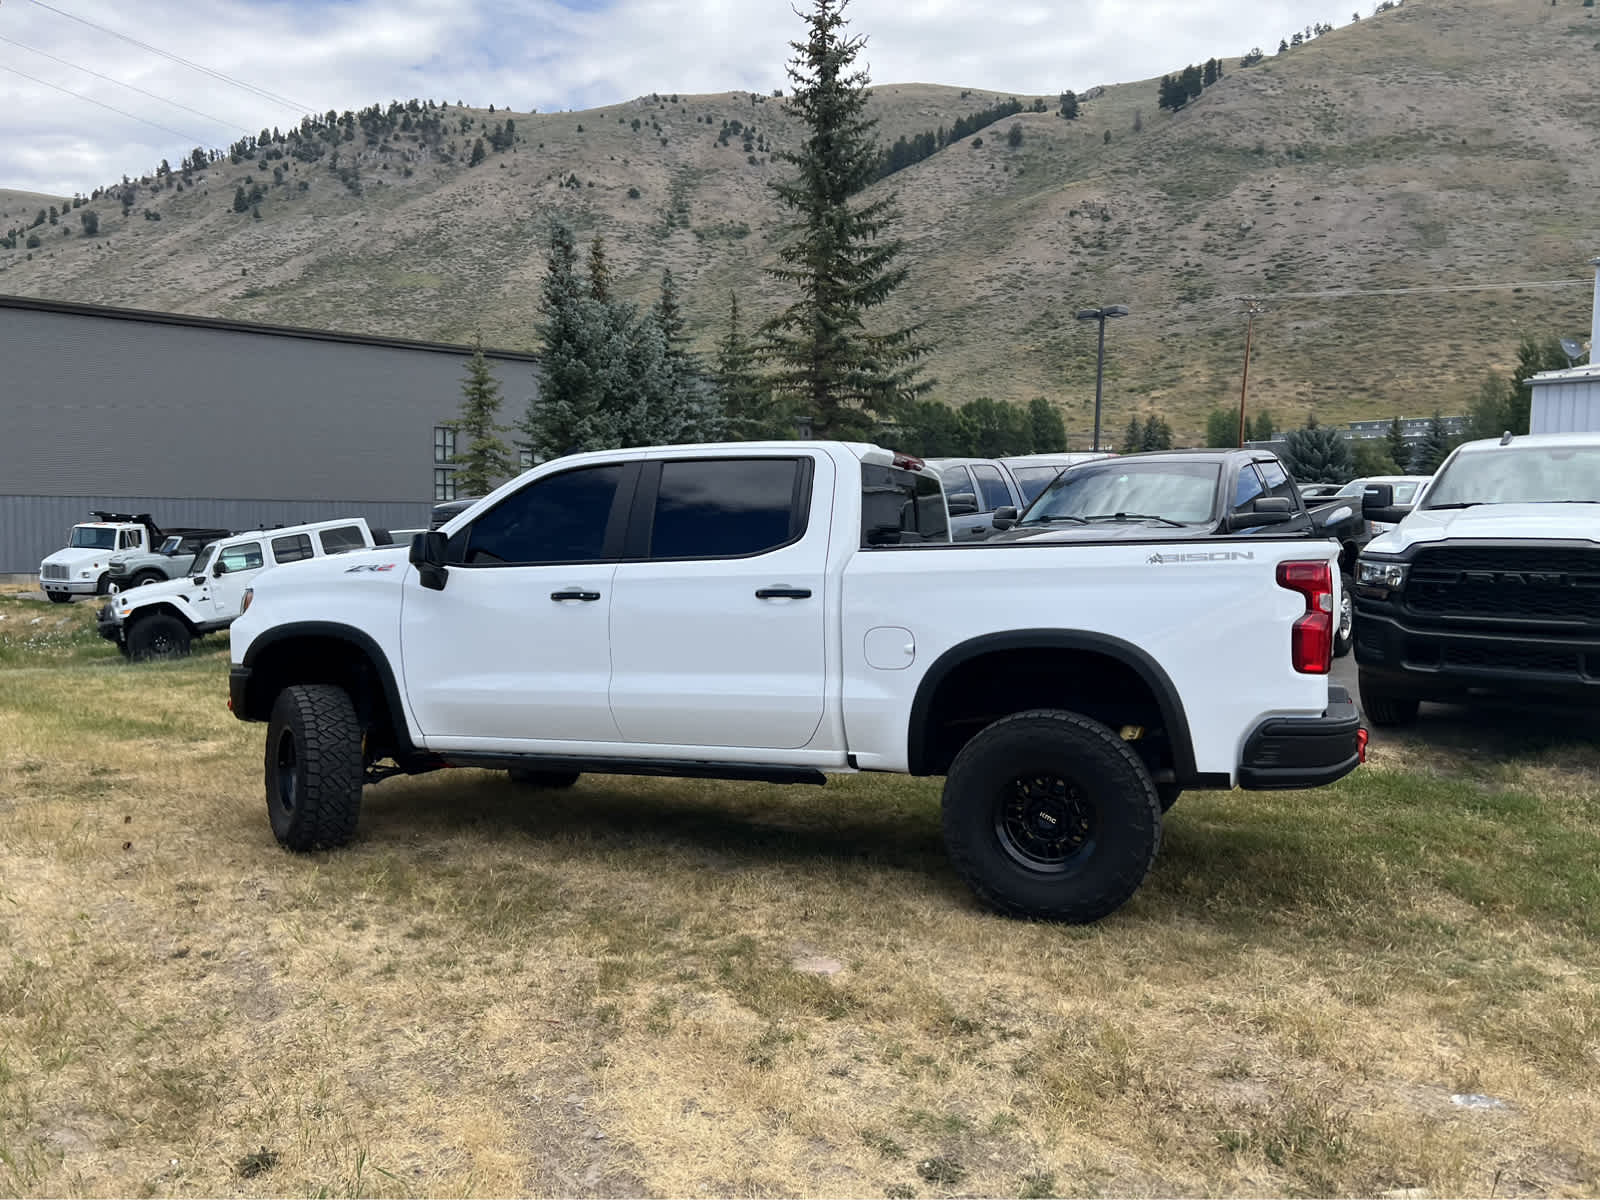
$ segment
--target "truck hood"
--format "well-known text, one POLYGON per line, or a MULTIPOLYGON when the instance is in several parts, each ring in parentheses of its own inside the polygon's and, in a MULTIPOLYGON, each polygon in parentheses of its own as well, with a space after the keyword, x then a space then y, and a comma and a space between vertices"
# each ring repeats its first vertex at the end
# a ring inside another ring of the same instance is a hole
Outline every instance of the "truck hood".
POLYGON ((61 565, 74 568, 90 566, 97 563, 102 566, 106 565, 115 551, 111 550, 81 547, 79 548, 63 548, 52 553, 41 560, 41 564, 61 565))
POLYGON ((1600 543, 1600 505, 1580 503, 1485 504, 1463 509, 1419 510, 1407 515, 1401 524, 1374 539, 1366 549, 1377 554, 1398 553, 1414 545, 1448 539, 1503 540, 1584 540, 1600 543))
POLYGON ((1214 527, 1211 523, 1185 526, 1178 528, 1157 521, 1130 520, 1126 521, 1098 521, 1089 525, 1081 525, 1070 522, 1010 529, 990 536, 984 544, 1003 542, 1054 543, 1115 542, 1158 540, 1168 542, 1206 539, 1212 536, 1214 527))

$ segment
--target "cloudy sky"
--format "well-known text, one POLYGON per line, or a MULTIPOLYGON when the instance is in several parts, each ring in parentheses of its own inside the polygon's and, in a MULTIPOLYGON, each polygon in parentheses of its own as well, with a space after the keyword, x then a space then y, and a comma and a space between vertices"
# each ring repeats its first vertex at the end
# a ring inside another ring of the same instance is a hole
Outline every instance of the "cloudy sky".
MULTIPOLYGON (((219 147, 265 126, 294 124, 302 114, 417 97, 545 111, 610 104, 654 91, 694 93, 787 86, 783 67, 801 24, 788 0, 140 0, 0 0, 0 187, 69 195, 149 170, 164 157, 175 161, 197 145, 219 147)), ((1149 77, 1213 56, 1237 56, 1256 44, 1271 52, 1281 37, 1319 21, 1342 25, 1351 20, 1350 0, 1013 0, 991 6, 974 0, 853 0, 848 10, 852 31, 869 37, 865 58, 875 83, 928 82, 1031 95, 1149 77)))

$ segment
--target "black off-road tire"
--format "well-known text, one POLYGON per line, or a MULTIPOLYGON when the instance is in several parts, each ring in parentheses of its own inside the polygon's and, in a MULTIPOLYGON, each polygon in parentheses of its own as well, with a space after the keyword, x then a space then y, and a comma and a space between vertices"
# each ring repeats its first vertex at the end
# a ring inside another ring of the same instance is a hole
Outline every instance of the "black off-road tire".
POLYGON ((545 789, 563 789, 572 787, 580 777, 580 772, 556 771, 546 771, 521 767, 508 768, 508 774, 512 782, 524 786, 545 789))
POLYGON ((1110 728, 1081 714, 1062 710, 1034 710, 1005 717, 982 730, 959 752, 947 776, 943 797, 943 821, 946 846, 956 870, 985 904, 1004 914, 1080 923, 1094 922, 1115 911, 1133 895, 1146 876, 1160 846, 1161 805, 1155 784, 1141 758, 1110 728))
POLYGON ((1362 711, 1373 726, 1381 727, 1403 727, 1413 724, 1418 717, 1419 699, 1396 694, 1375 683, 1364 673, 1357 676, 1362 711))
POLYGON ((165 582, 167 577, 159 571, 149 570, 136 573, 130 580, 128 584, 129 588, 145 586, 165 582))
POLYGON ((269 721, 264 760, 264 777, 269 821, 276 841, 295 852, 338 848, 351 842, 357 829, 364 778, 361 725, 349 694, 339 687, 322 683, 287 686, 276 698, 269 721))
POLYGON ((180 658, 190 654, 192 633, 182 620, 170 614, 157 612, 137 619, 125 634, 129 657, 137 661, 180 658))
POLYGON ((55 591, 47 591, 46 594, 51 602, 60 604, 63 603, 71 603, 74 598, 73 594, 65 592, 55 591))
POLYGON ((1354 609, 1354 579, 1346 572, 1342 577, 1341 585, 1342 599, 1340 610, 1335 613, 1333 656, 1338 659, 1347 656, 1353 648, 1355 616, 1354 609))

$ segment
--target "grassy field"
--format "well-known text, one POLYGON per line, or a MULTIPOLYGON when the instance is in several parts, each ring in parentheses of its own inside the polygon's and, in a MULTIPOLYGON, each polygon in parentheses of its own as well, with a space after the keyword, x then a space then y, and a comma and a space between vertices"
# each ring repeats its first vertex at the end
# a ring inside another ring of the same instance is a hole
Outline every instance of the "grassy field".
POLYGON ((1164 850, 1146 887, 1121 914, 1087 930, 1001 920, 978 909, 941 854, 935 782, 857 776, 817 789, 593 777, 563 795, 533 797, 490 772, 450 771, 369 789, 359 842, 340 854, 290 857, 272 842, 261 797, 261 729, 230 718, 220 646, 179 664, 128 665, 93 635, 90 605, 66 607, 0 594, 0 1195, 942 1195, 1593 1194, 1600 1189, 1600 904, 1600 757, 1589 734, 1564 740, 1513 720, 1438 727, 1441 738, 1386 741, 1359 775, 1320 793, 1186 796, 1168 818, 1164 850))

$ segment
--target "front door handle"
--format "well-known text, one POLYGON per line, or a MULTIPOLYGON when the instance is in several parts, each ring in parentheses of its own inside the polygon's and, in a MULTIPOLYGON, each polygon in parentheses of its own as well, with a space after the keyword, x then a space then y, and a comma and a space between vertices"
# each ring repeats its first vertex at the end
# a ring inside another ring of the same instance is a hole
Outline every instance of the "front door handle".
POLYGON ((601 597, 600 592, 574 590, 552 592, 549 597, 554 601, 566 601, 573 600, 589 602, 598 601, 601 597))
POLYGON ((810 598, 812 594, 811 589, 778 586, 759 589, 754 593, 757 599, 789 598, 794 599, 810 598))

